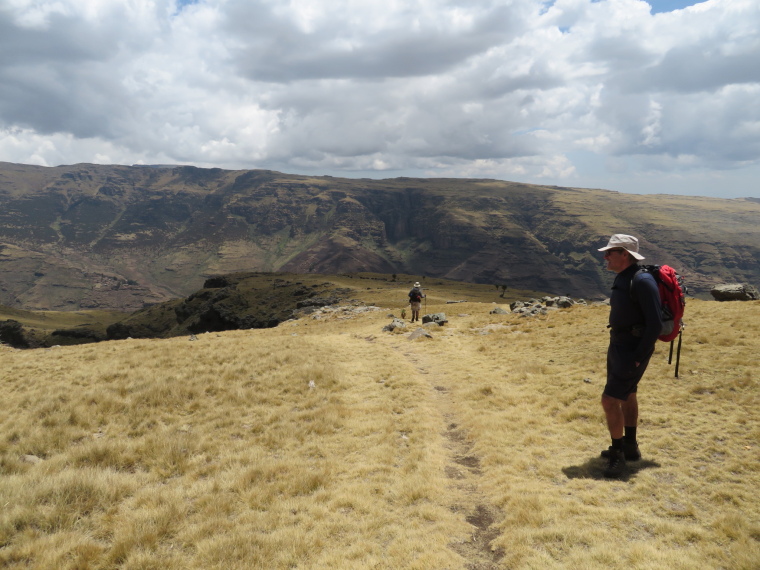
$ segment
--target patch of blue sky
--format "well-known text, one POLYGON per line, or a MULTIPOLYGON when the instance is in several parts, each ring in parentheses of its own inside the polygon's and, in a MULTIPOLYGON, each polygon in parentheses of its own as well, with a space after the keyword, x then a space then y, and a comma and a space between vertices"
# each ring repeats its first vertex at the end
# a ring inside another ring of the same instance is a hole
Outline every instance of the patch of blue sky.
POLYGON ((646 0, 652 8, 652 14, 668 12, 682 9, 702 2, 699 1, 691 0, 646 0))
MULTIPOLYGON (((685 8, 700 3, 705 0, 646 0, 651 7, 652 14, 669 12, 685 8)), ((544 0, 543 5, 542 12, 544 12, 554 5, 556 0, 544 0)), ((605 1, 607 0, 590 0, 593 2, 598 2, 605 1)))
POLYGON ((186 7, 191 6, 198 3, 202 0, 176 0, 175 9, 173 16, 179 15, 186 7))

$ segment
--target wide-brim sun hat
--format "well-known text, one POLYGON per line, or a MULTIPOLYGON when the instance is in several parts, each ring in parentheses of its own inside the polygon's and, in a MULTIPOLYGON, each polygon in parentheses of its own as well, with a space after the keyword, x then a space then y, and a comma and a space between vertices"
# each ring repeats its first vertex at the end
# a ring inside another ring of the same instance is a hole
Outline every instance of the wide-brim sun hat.
POLYGON ((414 285, 414 287, 420 287, 420 283, 419 282, 415 282, 414 285))
POLYGON ((600 251, 606 251, 615 248, 621 248, 627 250, 636 260, 643 260, 646 258, 638 253, 639 245, 638 239, 636 237, 624 234, 613 234, 605 247, 597 249, 600 251))

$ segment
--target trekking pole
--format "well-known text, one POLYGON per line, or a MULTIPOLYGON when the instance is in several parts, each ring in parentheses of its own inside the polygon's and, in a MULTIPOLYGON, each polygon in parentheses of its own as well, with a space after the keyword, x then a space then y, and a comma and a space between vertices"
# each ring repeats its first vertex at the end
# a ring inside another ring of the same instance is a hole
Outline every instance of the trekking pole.
POLYGON ((675 378, 679 378, 680 353, 681 352, 682 334, 684 325, 682 325, 678 336, 679 340, 677 349, 677 353, 675 369, 675 378))
POLYGON ((674 345, 674 339, 670 341, 670 347, 669 351, 668 364, 670 365, 672 362, 673 351, 674 345))

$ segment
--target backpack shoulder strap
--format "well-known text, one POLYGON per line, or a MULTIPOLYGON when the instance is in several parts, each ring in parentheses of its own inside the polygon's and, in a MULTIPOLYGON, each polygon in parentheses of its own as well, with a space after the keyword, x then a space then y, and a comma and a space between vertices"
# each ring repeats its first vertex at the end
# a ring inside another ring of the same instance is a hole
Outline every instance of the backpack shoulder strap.
POLYGON ((643 273, 652 273, 651 268, 653 266, 644 265, 640 265, 636 272, 632 275, 630 282, 630 296, 633 301, 638 302, 638 298, 634 291, 634 284, 637 276, 643 273))

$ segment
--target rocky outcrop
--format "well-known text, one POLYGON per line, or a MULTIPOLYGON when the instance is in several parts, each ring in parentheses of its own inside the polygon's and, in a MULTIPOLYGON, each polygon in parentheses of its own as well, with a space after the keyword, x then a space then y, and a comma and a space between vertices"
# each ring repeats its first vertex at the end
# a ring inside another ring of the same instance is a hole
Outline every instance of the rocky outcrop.
POLYGON ((536 316, 548 314, 549 310, 566 309, 578 304, 586 304, 586 301, 582 299, 576 301, 569 297, 565 296, 554 297, 546 296, 541 299, 533 299, 526 301, 516 301, 510 304, 511 313, 523 316, 536 316))
POLYGON ((445 325, 448 321, 446 317, 445 313, 435 313, 431 314, 427 314, 422 316, 422 324, 430 323, 434 323, 441 326, 445 325))
POLYGON ((349 289, 337 288, 326 282, 307 286, 299 280, 284 278, 277 274, 246 273, 212 277, 206 280, 204 288, 183 299, 160 304, 137 312, 107 328, 108 339, 143 338, 156 338, 230 330, 270 328, 296 316, 308 314, 314 310, 339 303, 350 293, 349 289))
POLYGON ((78 341, 84 343, 105 341, 106 336, 101 332, 85 327, 81 328, 67 329, 59 329, 52 332, 51 336, 62 344, 69 344, 68 340, 78 341))
POLYGON ((413 341, 411 340, 416 340, 421 338, 425 338, 429 339, 433 337, 428 331, 420 327, 414 331, 408 336, 408 340, 413 341))
POLYGON ((711 291, 713 298, 718 301, 731 301, 736 300, 741 301, 760 300, 760 293, 757 288, 749 284, 743 283, 735 283, 733 284, 723 284, 715 286, 711 291))
POLYGON ((22 326, 20 322, 11 319, 3 321, 0 321, 0 342, 16 348, 29 348, 30 346, 29 340, 27 339, 22 326))
POLYGON ((402 331, 406 329, 406 323, 402 320, 397 318, 393 318, 392 322, 382 328, 383 332, 391 332, 402 331))

